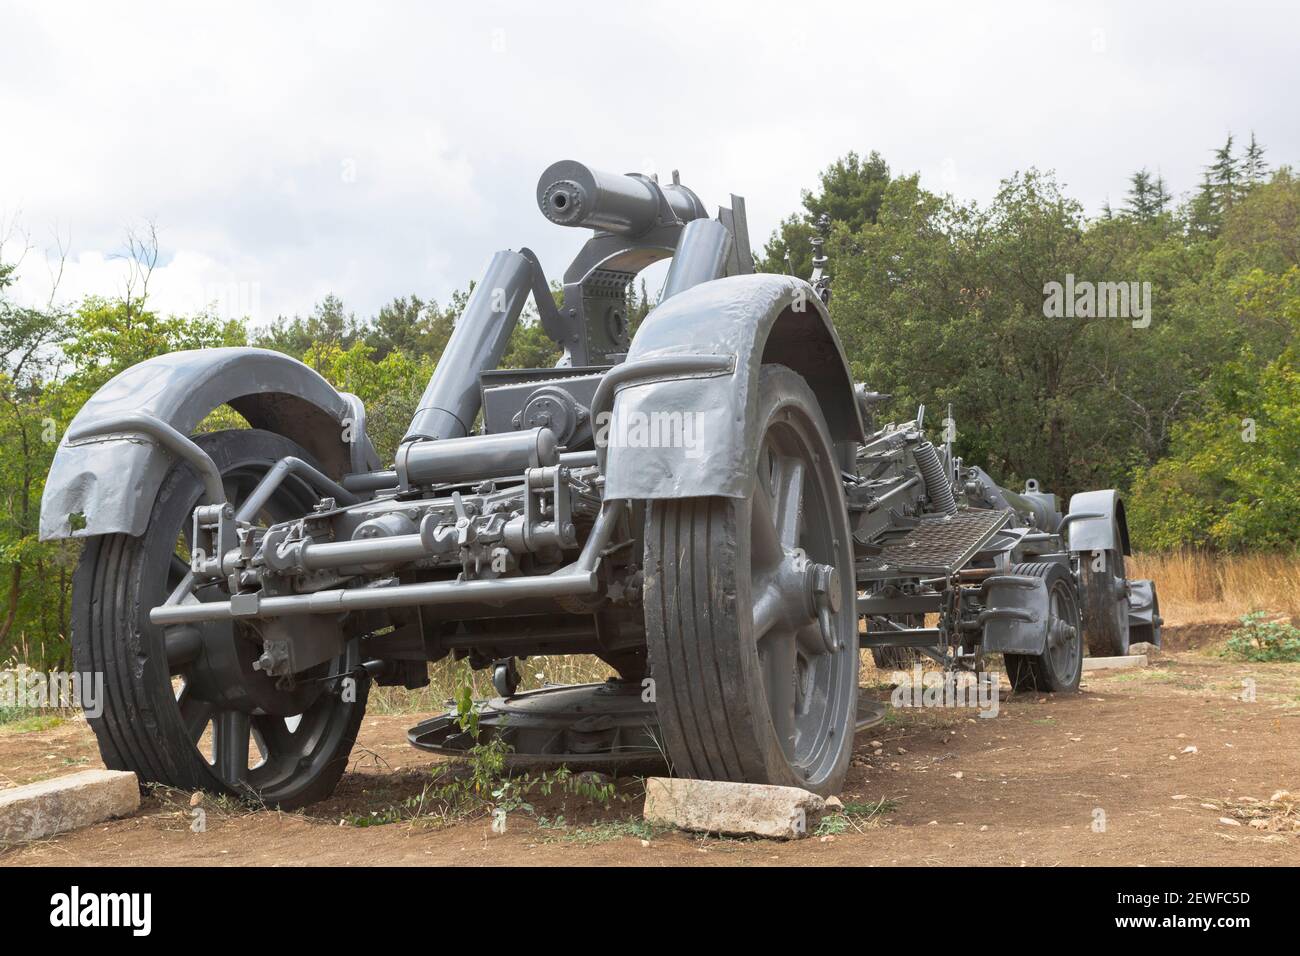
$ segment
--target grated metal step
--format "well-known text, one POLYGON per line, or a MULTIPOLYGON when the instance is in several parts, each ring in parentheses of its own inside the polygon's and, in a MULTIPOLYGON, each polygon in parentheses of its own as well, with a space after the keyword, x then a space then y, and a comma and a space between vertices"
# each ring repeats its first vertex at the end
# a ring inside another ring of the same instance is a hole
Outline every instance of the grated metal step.
POLYGON ((1009 512, 984 509, 969 509, 953 515, 923 517, 918 526, 903 536, 886 541, 880 553, 859 560, 856 565, 859 577, 879 578, 900 575, 938 576, 951 574, 966 564, 1010 520, 1009 512))

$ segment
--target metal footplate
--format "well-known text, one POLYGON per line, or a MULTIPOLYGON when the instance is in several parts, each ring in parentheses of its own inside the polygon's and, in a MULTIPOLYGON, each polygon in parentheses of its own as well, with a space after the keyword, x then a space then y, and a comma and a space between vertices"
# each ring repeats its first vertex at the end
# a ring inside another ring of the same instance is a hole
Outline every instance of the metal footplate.
POLYGON ((903 576, 946 576, 961 568, 977 554, 1010 519, 1010 512, 982 509, 969 509, 953 515, 925 517, 907 534, 884 543, 879 553, 860 559, 857 565, 857 578, 881 580, 903 576))

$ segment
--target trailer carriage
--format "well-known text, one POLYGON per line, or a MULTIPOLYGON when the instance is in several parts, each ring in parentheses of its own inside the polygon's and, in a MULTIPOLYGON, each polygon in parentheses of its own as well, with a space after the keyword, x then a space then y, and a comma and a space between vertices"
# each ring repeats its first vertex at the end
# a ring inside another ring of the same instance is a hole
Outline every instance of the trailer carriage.
MULTIPOLYGON (((857 719, 860 648, 885 661, 920 653, 951 669, 982 670, 1000 654, 1013 687, 1063 692, 1077 688, 1085 642, 1094 653, 1125 654, 1131 640, 1160 641, 1154 585, 1125 579, 1128 534, 1121 500, 1113 490, 1074 495, 1066 509, 1032 482, 1015 494, 926 438, 924 419, 868 428, 879 395, 855 384, 828 312, 829 283, 819 245, 812 279, 754 273, 742 198, 712 216, 680 181, 606 174, 569 160, 549 167, 538 182, 537 203, 551 223, 593 231, 566 271, 559 305, 530 250, 497 252, 469 299, 392 462, 380 462, 367 436, 364 407, 291 357, 246 347, 165 354, 123 371, 86 402, 58 449, 42 501, 42 537, 86 540, 73 588, 75 667, 105 675, 105 710, 91 721, 107 764, 155 782, 252 797, 270 805, 297 806, 328 796, 345 768, 372 684, 423 686, 430 662, 452 655, 494 672, 489 732, 506 735, 517 761, 620 766, 668 757, 674 774, 837 790, 847 769, 857 719), (540 654, 596 654, 619 675, 604 684, 518 693, 517 659, 540 654), (528 298, 564 356, 553 369, 497 369, 528 298), (639 271, 671 256, 661 300, 632 337, 624 293, 639 271), (236 409, 252 427, 196 435, 198 424, 222 404, 236 409)), ((411 743, 452 754, 464 740, 447 716, 413 728, 411 743)))

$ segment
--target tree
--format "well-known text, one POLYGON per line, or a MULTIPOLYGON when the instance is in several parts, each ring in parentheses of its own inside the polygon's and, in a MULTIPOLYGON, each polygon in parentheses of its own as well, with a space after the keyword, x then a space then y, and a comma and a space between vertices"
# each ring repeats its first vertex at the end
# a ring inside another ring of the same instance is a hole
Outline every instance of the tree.
POLYGON ((1130 187, 1125 204, 1125 209, 1128 214, 1144 220, 1149 219, 1156 214, 1156 204, 1153 194, 1153 185, 1150 173, 1144 168, 1133 173, 1130 179, 1130 187))
POLYGON ((816 233, 815 223, 824 214, 834 223, 841 223, 852 233, 876 221, 890 177, 889 167, 879 153, 872 151, 864 161, 856 152, 850 152, 834 162, 819 174, 819 191, 802 191, 803 212, 787 217, 772 235, 759 262, 760 271, 792 274, 805 279, 811 274, 811 240, 816 233))
POLYGON ((1264 161, 1265 148, 1257 142, 1254 131, 1252 131, 1249 144, 1243 158, 1241 166, 1243 178, 1247 184, 1253 186, 1263 181, 1267 173, 1267 167, 1264 161))
POLYGON ((1213 186, 1219 210, 1229 209, 1239 197, 1242 184, 1241 162, 1233 155, 1234 138, 1230 133, 1224 145, 1214 152, 1214 161, 1208 169, 1209 178, 1213 186))

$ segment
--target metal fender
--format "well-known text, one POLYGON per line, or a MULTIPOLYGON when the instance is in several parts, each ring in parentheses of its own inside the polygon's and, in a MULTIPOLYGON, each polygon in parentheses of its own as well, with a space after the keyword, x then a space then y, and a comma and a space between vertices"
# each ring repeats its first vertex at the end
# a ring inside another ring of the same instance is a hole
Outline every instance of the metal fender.
POLYGON ((1109 550, 1117 550, 1126 555, 1131 554, 1131 549, 1123 502, 1116 490, 1109 489, 1078 493, 1072 496, 1069 505, 1069 515, 1096 515, 1068 520, 1068 539, 1069 549, 1075 552, 1109 550))
MULTIPOLYGON (((364 430, 364 411, 358 398, 340 393, 313 369, 282 353, 256 348, 216 348, 182 351, 155 357, 124 370, 100 388, 82 407, 67 430, 70 435, 94 423, 137 413, 149 414, 188 436, 212 410, 227 404, 243 416, 251 426, 284 435, 309 450, 331 477, 379 466, 377 456, 364 430)), ((142 535, 161 481, 177 458, 152 438, 137 432, 120 432, 71 441, 65 436, 56 452, 43 494, 40 523, 41 540, 119 533, 142 535), (72 515, 82 517, 73 528, 72 515)))
MULTIPOLYGON (((677 294, 651 312, 636 333, 625 363, 607 374, 613 415, 597 418, 598 440, 605 443, 606 498, 622 499, 665 499, 700 496, 748 497, 751 490, 757 454, 756 417, 758 377, 762 364, 782 364, 801 374, 813 389, 834 441, 863 441, 863 427, 845 354, 823 304, 806 281, 787 276, 758 274, 726 277, 701 283, 677 294)), ((592 411, 599 417, 604 411, 598 397, 592 411)))

